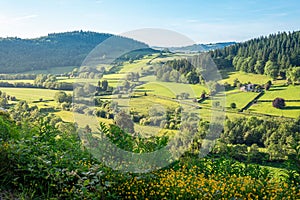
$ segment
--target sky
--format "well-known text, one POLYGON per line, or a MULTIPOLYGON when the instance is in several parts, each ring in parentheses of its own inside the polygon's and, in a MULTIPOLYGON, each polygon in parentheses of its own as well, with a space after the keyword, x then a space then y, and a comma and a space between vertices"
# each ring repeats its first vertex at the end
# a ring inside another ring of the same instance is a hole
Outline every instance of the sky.
POLYGON ((138 29, 149 28, 165 29, 177 32, 198 43, 209 43, 235 41, 245 41, 249 39, 261 36, 284 31, 293 31, 300 30, 300 5, 299 0, 217 0, 210 1, 196 0, 8 0, 0 0, 0 37, 10 37, 33 38, 53 33, 79 30, 118 34, 138 29))

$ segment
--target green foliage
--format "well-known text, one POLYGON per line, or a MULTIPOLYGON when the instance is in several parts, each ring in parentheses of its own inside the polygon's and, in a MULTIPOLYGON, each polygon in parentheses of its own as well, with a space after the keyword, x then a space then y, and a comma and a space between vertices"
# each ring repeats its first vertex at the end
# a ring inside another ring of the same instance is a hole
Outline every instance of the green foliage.
POLYGON ((288 82, 291 82, 293 84, 299 83, 300 81, 300 67, 295 67, 293 68, 289 68, 287 71, 286 77, 287 77, 288 82))
POLYGON ((1 130, 0 145, 0 190, 10 191, 16 194, 26 192, 22 198, 26 199, 31 198, 47 199, 51 198, 64 199, 73 199, 97 197, 100 198, 104 188, 104 184, 101 179, 102 173, 99 165, 94 162, 86 151, 82 149, 81 142, 75 134, 65 129, 63 133, 48 124, 43 122, 38 126, 31 128, 25 124, 17 127, 14 123, 0 115, 0 126, 1 130))
POLYGON ((62 102, 71 103, 72 101, 72 95, 70 94, 66 94, 66 92, 62 91, 60 91, 56 93, 54 97, 55 101, 58 103, 64 103, 62 102))
MULTIPOLYGON (((117 194, 113 199, 146 199, 144 198, 154 199, 231 199, 244 198, 269 199, 277 197, 282 198, 287 197, 297 199, 300 195, 297 190, 297 185, 292 183, 277 183, 272 181, 272 175, 266 168, 262 168, 257 165, 245 165, 230 159, 207 158, 201 159, 185 158, 179 162, 165 169, 150 173, 144 174, 131 174, 119 175, 116 182, 106 191, 106 195, 117 194)), ((116 180, 116 176, 110 179, 112 182, 116 180)))
POLYGON ((134 132, 134 124, 129 115, 122 111, 117 114, 116 113, 115 119, 114 119, 117 125, 123 130, 128 133, 129 133, 133 134, 134 132))
POLYGON ((100 124, 101 130, 115 145, 124 150, 133 152, 137 153, 141 153, 152 152, 161 148, 167 145, 168 140, 167 136, 160 137, 156 137, 154 136, 146 138, 141 135, 137 135, 133 136, 128 134, 117 126, 115 125, 110 125, 108 129, 106 127, 105 129, 105 124, 101 123, 100 124))
MULTIPOLYGON (((232 160, 229 156, 242 160, 247 158, 247 144, 234 145, 227 151, 228 146, 219 144, 218 157, 208 157, 200 159, 188 153, 177 162, 161 170, 140 174, 127 173, 114 171, 105 167, 91 156, 83 147, 74 128, 69 127, 53 116, 41 118, 36 117, 36 121, 33 125, 23 121, 17 125, 3 114, 0 118, 0 186, 1 195, 5 195, 5 191, 11 193, 15 198, 26 199, 112 199, 129 198, 165 198, 174 199, 178 197, 187 198, 208 197, 246 197, 253 195, 259 198, 270 198, 276 195, 286 196, 291 195, 295 198, 299 197, 300 193, 296 190, 299 184, 299 173, 295 170, 284 171, 281 180, 274 181, 273 174, 265 168, 252 164, 245 164, 232 160), (56 128, 51 125, 62 124, 56 128), (221 148, 224 153, 222 157, 221 148)), ((290 162, 299 163, 299 134, 300 118, 294 121, 284 121, 280 123, 252 118, 236 121, 227 121, 226 135, 228 130, 239 131, 246 137, 251 137, 251 130, 265 132, 267 143, 282 144, 281 148, 287 150, 292 157, 298 159, 290 162), (239 130, 236 126, 240 126, 239 130)), ((166 146, 168 142, 168 137, 153 137, 145 138, 139 135, 135 136, 129 135, 113 124, 107 128, 106 124, 100 123, 100 129, 111 141, 124 150, 137 153, 143 153, 152 152, 166 146)), ((258 145, 252 144, 249 151, 249 159, 253 161, 260 156, 265 156, 259 152, 258 145)), ((25 112, 31 108, 23 102, 17 107, 25 112)), ((203 131, 207 130, 209 124, 203 121, 199 128, 203 131)), ((176 112, 181 112, 178 108, 176 112)))
POLYGON ((236 102, 235 104, 234 102, 230 104, 230 107, 233 109, 237 108, 236 107, 236 102))
POLYGON ((237 70, 252 73, 267 74, 273 78, 277 77, 279 72, 281 72, 282 77, 285 78, 284 75, 290 66, 294 67, 300 65, 299 50, 298 46, 300 39, 300 30, 295 32, 289 33, 284 32, 276 34, 272 34, 267 37, 262 37, 250 40, 245 42, 232 45, 224 48, 211 51, 211 55, 220 69, 229 68, 233 67, 237 70), (227 63, 226 65, 219 63, 227 63))
POLYGON ((12 77, 16 77, 18 79, 19 77, 21 81, 22 80, 21 78, 25 77, 32 78, 35 76, 34 82, 29 82, 26 80, 27 82, 15 82, 10 81, 0 82, 0 86, 2 87, 6 87, 25 88, 43 88, 61 90, 73 90, 73 86, 71 83, 63 82, 57 82, 56 77, 55 75, 49 75, 51 74, 46 75, 42 74, 37 74, 39 75, 34 75, 22 76, 18 77, 18 75, 13 75, 9 76, 9 75, 4 76, 8 78, 9 81, 12 77))
POLYGON ((265 74, 274 79, 276 79, 279 73, 278 65, 277 67, 276 64, 272 61, 268 61, 265 66, 264 70, 265 74))
POLYGON ((300 128, 299 123, 299 119, 291 120, 284 120, 276 121, 265 119, 261 119, 254 117, 247 118, 227 119, 225 123, 224 132, 221 136, 221 141, 227 144, 232 145, 236 145, 240 144, 250 146, 250 156, 257 155, 263 159, 258 162, 260 162, 265 159, 265 155, 258 155, 256 146, 267 148, 269 157, 268 159, 273 160, 282 160, 289 156, 298 155, 299 151, 296 149, 299 145, 300 140, 299 133, 300 128))
POLYGON ((165 63, 162 67, 157 68, 156 74, 157 80, 160 80, 166 82, 177 82, 188 83, 193 84, 200 83, 200 75, 196 70, 196 66, 192 66, 192 60, 190 59, 182 59, 178 60, 176 59, 174 60, 170 60, 165 63))

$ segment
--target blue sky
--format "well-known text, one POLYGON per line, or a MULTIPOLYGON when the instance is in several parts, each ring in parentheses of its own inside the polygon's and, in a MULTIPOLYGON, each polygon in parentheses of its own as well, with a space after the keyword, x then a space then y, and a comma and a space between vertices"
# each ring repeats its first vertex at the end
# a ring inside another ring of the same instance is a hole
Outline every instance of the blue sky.
POLYGON ((23 38, 30 38, 47 35, 47 33, 71 31, 76 30, 87 30, 99 32, 105 32, 117 34, 135 29, 146 28, 159 28, 172 30, 187 36, 198 43, 205 43, 225 41, 244 41, 251 38, 278 32, 279 31, 287 31, 300 30, 300 4, 298 0, 217 0, 212 1, 192 0, 92 0, 13 0, 9 1, 0 1, 0 37, 15 36, 23 38))

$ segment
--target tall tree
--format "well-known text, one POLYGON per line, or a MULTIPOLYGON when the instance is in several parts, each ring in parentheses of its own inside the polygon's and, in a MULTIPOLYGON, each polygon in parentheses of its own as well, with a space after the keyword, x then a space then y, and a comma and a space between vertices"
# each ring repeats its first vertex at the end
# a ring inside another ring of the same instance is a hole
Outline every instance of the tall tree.
POLYGON ((270 76, 271 78, 276 79, 278 77, 279 71, 277 64, 271 61, 268 61, 265 65, 264 71, 266 75, 270 76))

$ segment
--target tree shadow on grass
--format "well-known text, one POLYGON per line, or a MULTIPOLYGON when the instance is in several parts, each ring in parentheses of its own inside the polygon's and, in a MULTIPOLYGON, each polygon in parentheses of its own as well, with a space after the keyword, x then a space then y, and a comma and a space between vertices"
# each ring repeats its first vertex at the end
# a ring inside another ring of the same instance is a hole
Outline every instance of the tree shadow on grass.
POLYGON ((283 84, 280 85, 272 85, 271 88, 281 88, 285 87, 286 89, 287 85, 283 84))
POLYGON ((300 110, 300 106, 287 106, 282 109, 283 110, 300 110))

